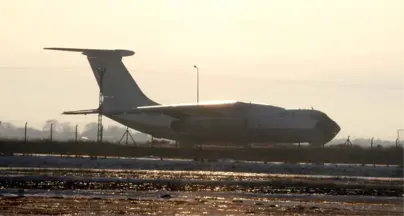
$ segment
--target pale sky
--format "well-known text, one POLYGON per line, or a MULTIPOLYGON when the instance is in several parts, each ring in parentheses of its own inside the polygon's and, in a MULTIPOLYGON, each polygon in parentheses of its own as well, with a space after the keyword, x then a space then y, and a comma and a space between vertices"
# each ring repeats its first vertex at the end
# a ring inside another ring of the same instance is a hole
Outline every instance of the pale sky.
MULTIPOLYGON (((324 111, 343 128, 338 137, 366 138, 371 137, 394 140, 396 136, 396 130, 404 127, 404 2, 400 0, 276 0, 143 0, 111 1, 95 0, 0 0, 0 95, 1 99, 0 120, 12 122, 21 127, 27 119, 31 126, 40 127, 50 118, 82 124, 96 120, 96 116, 61 116, 61 111, 96 108, 98 101, 98 88, 85 56, 78 53, 68 53, 42 50, 43 47, 63 47, 128 49, 137 52, 134 56, 126 57, 124 61, 132 75, 146 94, 154 100, 164 104, 196 101, 196 72, 192 65, 197 64, 200 69, 200 100, 236 100, 261 102, 289 108, 314 108, 324 111)), ((116 124, 110 120, 105 124, 116 124)))

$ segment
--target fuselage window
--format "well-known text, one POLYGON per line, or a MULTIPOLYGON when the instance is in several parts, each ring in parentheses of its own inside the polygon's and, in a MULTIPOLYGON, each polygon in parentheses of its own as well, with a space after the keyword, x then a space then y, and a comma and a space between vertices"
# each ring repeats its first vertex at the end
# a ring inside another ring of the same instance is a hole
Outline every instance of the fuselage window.
POLYGON ((285 117, 286 116, 286 112, 281 112, 280 115, 281 117, 285 117))

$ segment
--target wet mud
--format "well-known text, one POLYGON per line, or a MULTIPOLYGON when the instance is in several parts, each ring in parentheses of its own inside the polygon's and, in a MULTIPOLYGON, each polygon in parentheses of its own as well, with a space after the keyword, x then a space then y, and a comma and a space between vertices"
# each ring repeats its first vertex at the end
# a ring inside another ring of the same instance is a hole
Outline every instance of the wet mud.
POLYGON ((110 199, 88 198, 64 198, 38 197, 4 198, 0 198, 0 213, 6 215, 94 215, 385 215, 403 215, 403 210, 400 203, 394 203, 350 202, 335 203, 324 201, 311 202, 311 201, 290 202, 286 199, 280 200, 273 199, 259 200, 228 199, 220 197, 197 197, 193 199, 185 200, 176 200, 170 197, 166 197, 158 199, 110 199))

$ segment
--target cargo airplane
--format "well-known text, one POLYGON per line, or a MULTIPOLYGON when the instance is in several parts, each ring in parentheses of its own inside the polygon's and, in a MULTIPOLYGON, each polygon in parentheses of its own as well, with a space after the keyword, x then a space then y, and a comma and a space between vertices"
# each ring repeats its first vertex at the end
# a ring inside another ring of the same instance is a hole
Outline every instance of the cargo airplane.
POLYGON ((339 125, 323 112, 312 109, 287 109, 266 104, 235 101, 203 102, 199 103, 163 105, 156 102, 145 95, 122 62, 122 57, 134 55, 134 51, 126 50, 86 49, 69 48, 43 48, 49 50, 70 51, 79 52, 86 56, 98 84, 104 96, 102 104, 96 109, 72 111, 67 111, 62 114, 76 115, 83 114, 101 114, 132 129, 160 138, 178 141, 181 146, 192 146, 196 143, 229 143, 247 146, 251 143, 308 143, 312 145, 323 145, 332 140, 340 130, 339 125))

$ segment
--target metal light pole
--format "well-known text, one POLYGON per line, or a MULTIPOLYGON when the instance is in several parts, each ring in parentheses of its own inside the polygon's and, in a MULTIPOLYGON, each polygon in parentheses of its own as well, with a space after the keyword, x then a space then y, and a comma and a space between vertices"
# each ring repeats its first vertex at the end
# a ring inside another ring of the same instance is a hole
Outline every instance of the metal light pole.
POLYGON ((197 69, 197 103, 199 103, 199 69, 195 64, 194 67, 195 68, 197 69))
POLYGON ((103 127, 102 123, 103 107, 103 102, 104 98, 103 91, 103 81, 106 70, 105 68, 98 68, 97 71, 99 75, 100 81, 100 86, 99 84, 100 89, 99 96, 99 108, 98 119, 97 138, 97 142, 102 142, 103 136, 103 127))
MULTIPOLYGON (((397 139, 401 140, 400 139, 400 131, 404 131, 404 129, 398 129, 397 132, 397 139)), ((1 122, 0 121, 0 123, 1 123, 1 122)))

